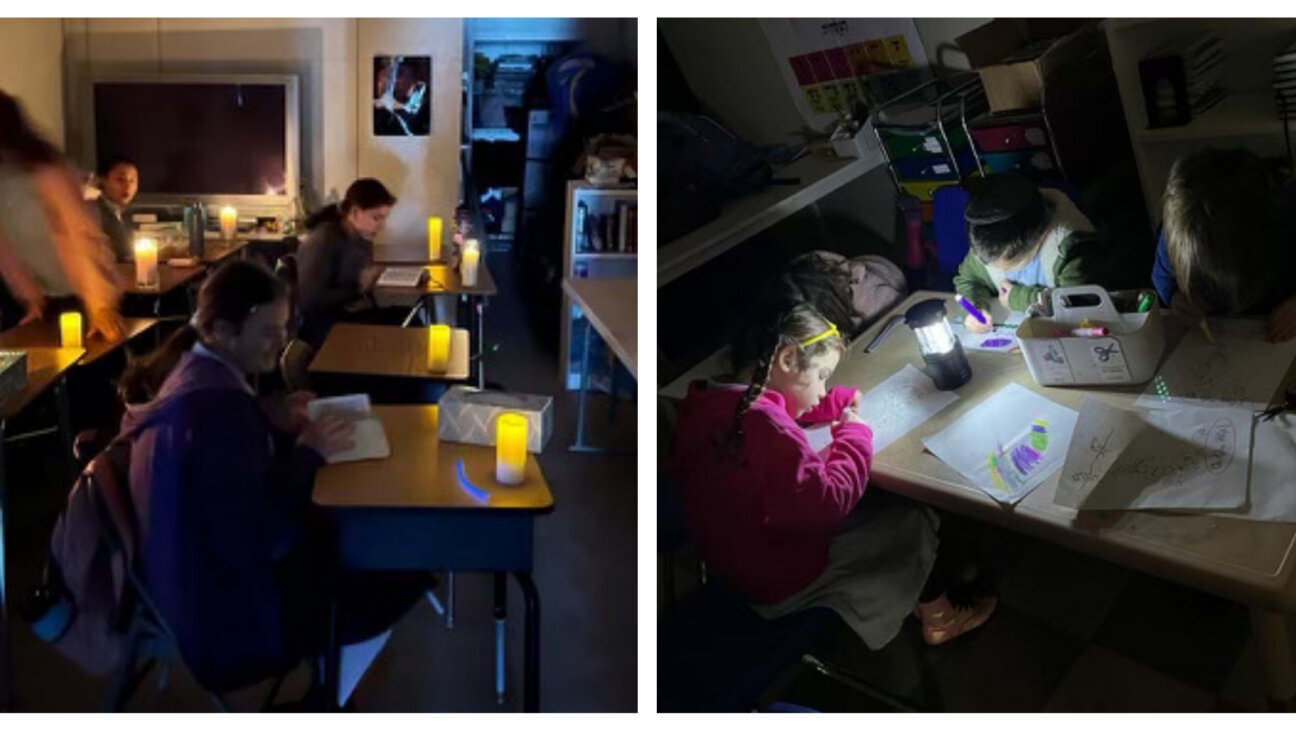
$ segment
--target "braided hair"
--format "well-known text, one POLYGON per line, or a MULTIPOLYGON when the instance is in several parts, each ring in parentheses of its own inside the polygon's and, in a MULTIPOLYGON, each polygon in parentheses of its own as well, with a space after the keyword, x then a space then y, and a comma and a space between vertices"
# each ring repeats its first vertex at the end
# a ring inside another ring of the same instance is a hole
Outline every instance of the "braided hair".
POLYGON ((752 379, 736 407, 732 428, 722 442, 722 449, 731 457, 741 456, 744 417, 767 386, 777 354, 787 346, 794 346, 798 371, 809 367, 811 359, 833 350, 840 352, 846 347, 841 335, 832 335, 805 346, 800 344, 833 328, 833 324, 807 303, 785 300, 766 305, 758 310, 754 326, 738 334, 731 346, 731 360, 735 372, 740 372, 746 365, 753 365, 752 379))

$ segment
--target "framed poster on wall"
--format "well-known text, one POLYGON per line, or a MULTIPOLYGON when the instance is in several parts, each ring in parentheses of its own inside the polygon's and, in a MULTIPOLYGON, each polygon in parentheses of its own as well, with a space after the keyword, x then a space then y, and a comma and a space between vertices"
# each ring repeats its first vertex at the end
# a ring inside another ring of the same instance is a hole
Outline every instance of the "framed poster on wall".
POLYGON ((372 86, 373 132, 374 136, 429 136, 431 124, 431 56, 378 55, 374 57, 372 86))

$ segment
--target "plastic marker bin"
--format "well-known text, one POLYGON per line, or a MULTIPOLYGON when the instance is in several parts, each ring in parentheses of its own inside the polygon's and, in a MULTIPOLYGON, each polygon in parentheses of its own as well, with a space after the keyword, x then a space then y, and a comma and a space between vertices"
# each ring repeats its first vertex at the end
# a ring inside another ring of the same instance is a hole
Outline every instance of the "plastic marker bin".
POLYGON ((1049 386, 1142 384, 1154 375, 1164 348, 1164 332, 1160 310, 1157 306, 1143 313, 1119 313, 1108 292, 1098 285, 1055 288, 1052 292, 1053 316, 1028 318, 1018 327, 1016 334, 1030 373, 1039 385, 1049 386), (1086 320, 1094 326, 1107 327, 1110 335, 1084 337, 1058 336, 1058 332, 1068 332, 1086 320))

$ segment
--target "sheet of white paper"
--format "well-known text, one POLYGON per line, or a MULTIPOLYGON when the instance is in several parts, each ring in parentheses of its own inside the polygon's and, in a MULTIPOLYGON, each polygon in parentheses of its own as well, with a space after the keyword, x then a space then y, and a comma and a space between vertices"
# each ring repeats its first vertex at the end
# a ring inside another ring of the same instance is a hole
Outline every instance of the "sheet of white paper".
POLYGON ((324 414, 334 414, 344 419, 359 419, 367 417, 371 412, 371 403, 367 394, 360 393, 340 396, 316 399, 309 401, 306 406, 308 419, 314 421, 324 414))
POLYGON ((1251 443, 1251 411, 1234 408, 1186 408, 1137 412, 1118 408, 1087 396, 1081 406, 1080 414, 1059 481, 1054 503, 1072 508, 1090 510, 1159 509, 1193 510, 1239 508, 1245 503, 1248 465, 1251 443))
POLYGON ((832 442, 831 425, 818 425, 804 429, 807 439, 812 449, 818 453, 822 453, 832 442))
POLYGON ((1216 511, 1213 515, 1259 521, 1296 522, 1296 415, 1286 414, 1269 421, 1256 420, 1252 444, 1251 468, 1247 505, 1236 511, 1216 511))
POLYGON ((878 454, 920 424, 958 399, 955 393, 936 389, 931 379, 911 364, 907 365, 881 382, 862 396, 859 413, 872 430, 874 454, 878 454))
POLYGON ((1136 406, 1162 409, 1189 406, 1224 406, 1260 410, 1265 408, 1277 389, 1296 355, 1296 340, 1279 343, 1268 343, 1262 339, 1263 322, 1254 320, 1209 320, 1214 343, 1208 342, 1200 328, 1191 328, 1136 402, 1136 406))
POLYGON ((954 334, 966 350, 977 351, 985 351, 1005 353, 1019 349, 1016 335, 1017 326, 996 326, 988 333, 971 333, 960 320, 960 322, 951 322, 951 328, 954 334))
POLYGON ((1058 404, 1014 382, 986 399, 944 430, 925 439, 924 446, 997 501, 1010 504, 1016 503, 1051 475, 1063 462, 1077 418, 1076 411, 1058 404))

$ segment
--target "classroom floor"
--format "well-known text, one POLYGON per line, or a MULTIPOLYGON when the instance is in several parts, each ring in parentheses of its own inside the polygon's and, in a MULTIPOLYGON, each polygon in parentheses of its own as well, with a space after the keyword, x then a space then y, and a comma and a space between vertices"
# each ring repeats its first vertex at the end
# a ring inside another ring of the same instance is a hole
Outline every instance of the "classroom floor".
MULTIPOLYGON (((925 709, 964 712, 1211 712, 1268 711, 1246 607, 1038 541, 987 527, 977 531, 1000 575, 1000 606, 984 627, 945 646, 933 648, 912 642, 920 630, 916 621, 907 621, 902 632, 912 636, 899 638, 880 652, 870 653, 858 642, 825 643, 820 657, 925 709), (925 688, 919 668, 926 669, 928 679, 925 688)), ((883 710, 877 702, 836 682, 810 673, 801 673, 777 697, 825 711, 883 710)))
MULTIPOLYGON (((637 704, 636 457, 567 453, 575 431, 575 395, 557 395, 553 439, 540 461, 556 500, 556 511, 536 522, 536 567, 533 575, 541 596, 541 711, 635 711, 637 704)), ((456 579, 455 626, 450 630, 427 602, 419 602, 396 627, 391 639, 352 697, 358 711, 460 712, 517 711, 521 708, 523 599, 514 582, 510 581, 507 699, 497 705, 494 690, 494 632, 491 577, 459 574, 456 579)), ((58 458, 48 439, 10 446, 9 589, 15 604, 43 563, 50 531, 69 486, 48 474, 58 458)), ((500 294, 487 309, 487 381, 515 391, 554 394, 559 382, 557 356, 534 336, 507 254, 490 254, 500 294)), ((99 710, 108 686, 106 680, 91 678, 35 637, 15 614, 10 617, 14 636, 15 712, 99 710)), ((213 707, 184 671, 173 673, 165 691, 147 683, 127 706, 128 711, 206 711, 213 707)), ((621 400, 610 423, 606 397, 592 396, 588 429, 593 440, 630 448, 635 445, 636 405, 621 400)), ((234 710, 257 710, 269 684, 229 696, 234 710)), ((310 677, 304 666, 286 680, 281 699, 300 698, 310 677)))

